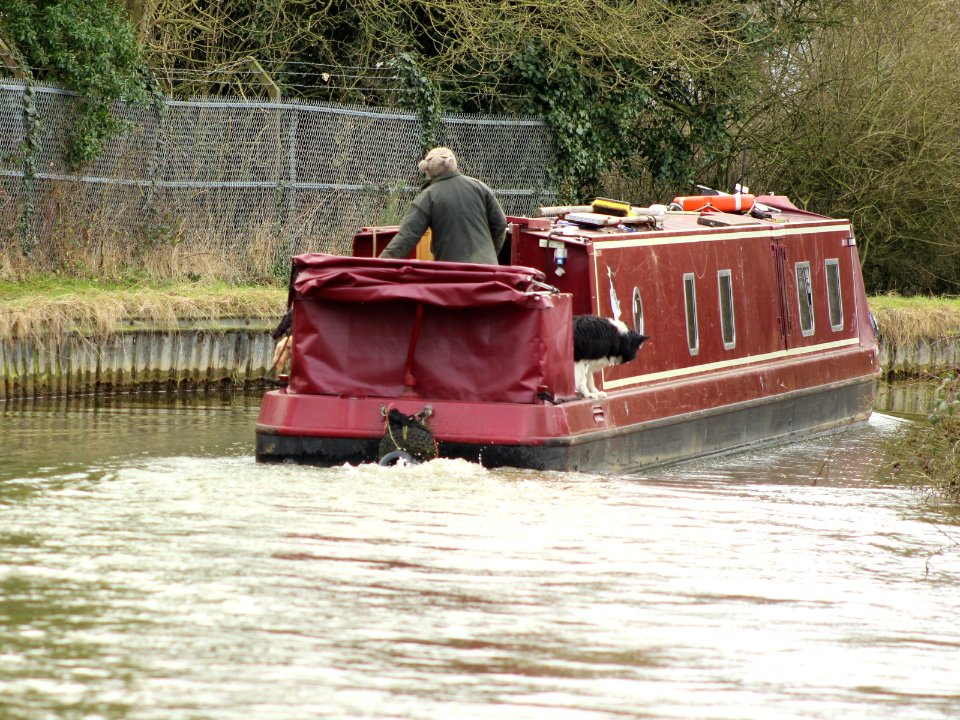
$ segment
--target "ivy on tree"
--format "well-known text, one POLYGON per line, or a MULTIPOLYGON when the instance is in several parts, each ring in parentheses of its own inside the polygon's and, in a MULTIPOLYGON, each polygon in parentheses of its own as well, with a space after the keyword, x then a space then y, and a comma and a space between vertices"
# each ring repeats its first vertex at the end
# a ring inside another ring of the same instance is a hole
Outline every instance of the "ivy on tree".
POLYGON ((78 93, 77 116, 67 140, 66 158, 72 169, 79 169, 99 156, 105 142, 123 132, 126 125, 111 114, 111 104, 117 101, 141 101, 147 98, 146 75, 134 28, 124 10, 111 0, 5 0, 0 16, 0 32, 14 47, 29 69, 32 79, 54 83, 78 93))

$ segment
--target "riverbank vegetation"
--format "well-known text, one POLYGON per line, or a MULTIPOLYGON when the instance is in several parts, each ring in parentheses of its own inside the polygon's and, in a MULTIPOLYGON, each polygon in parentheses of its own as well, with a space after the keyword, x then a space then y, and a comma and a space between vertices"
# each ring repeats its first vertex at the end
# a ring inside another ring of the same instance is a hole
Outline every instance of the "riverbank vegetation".
MULTIPOLYGON (((881 473, 885 478, 914 485, 933 502, 952 506, 960 506, 960 373, 952 371, 939 378, 931 373, 924 382, 939 383, 933 394, 932 406, 927 414, 901 426, 885 445, 887 464, 881 473)), ((888 294, 869 298, 869 305, 877 320, 882 342, 891 354, 898 347, 911 347, 921 343, 933 343, 960 338, 960 297, 905 297, 888 294)))
POLYGON ((0 337, 59 338, 76 328, 97 338, 116 333, 133 320, 174 328, 180 323, 223 319, 260 320, 271 323, 278 321, 286 307, 287 288, 264 286, 233 286, 222 283, 168 283, 164 285, 124 284, 71 280, 58 277, 37 277, 28 284, 0 282, 0 337))
MULTIPOLYGON (((928 414, 900 427, 887 443, 885 449, 888 464, 880 474, 892 480, 910 483, 929 496, 933 502, 960 507, 960 373, 953 371, 940 377, 928 414)), ((881 341, 891 350, 897 347, 913 346, 920 342, 930 343, 960 337, 960 297, 901 297, 894 294, 870 297, 869 303, 880 327, 881 341)), ((928 382, 938 382, 936 376, 930 374, 928 382)))
POLYGON ((953 372, 943 377, 935 393, 932 410, 924 420, 904 425, 887 445, 886 451, 889 463, 882 474, 892 479, 910 483, 931 496, 934 501, 960 507, 960 374, 953 372))
POLYGON ((960 336, 960 296, 914 296, 906 297, 894 294, 884 294, 869 297, 869 306, 877 321, 882 340, 888 347, 909 346, 921 342, 933 342, 960 336))

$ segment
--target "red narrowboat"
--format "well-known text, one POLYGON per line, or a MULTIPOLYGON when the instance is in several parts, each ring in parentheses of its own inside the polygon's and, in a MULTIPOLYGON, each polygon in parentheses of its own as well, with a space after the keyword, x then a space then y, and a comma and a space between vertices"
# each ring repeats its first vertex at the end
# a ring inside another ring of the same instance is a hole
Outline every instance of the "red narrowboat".
POLYGON ((488 465, 563 471, 625 472, 827 431, 868 419, 879 368, 877 331, 867 305, 855 239, 849 222, 800 210, 782 196, 751 196, 750 212, 724 212, 709 204, 700 211, 632 208, 624 217, 563 207, 553 217, 511 218, 510 265, 492 266, 375 258, 397 228, 364 228, 354 239, 353 257, 313 254, 294 257, 289 301, 293 309, 292 358, 287 386, 265 393, 256 427, 257 460, 328 464, 378 462, 389 409, 426 420, 440 456, 464 458, 488 465), (581 398, 575 393, 571 318, 582 313, 617 319, 648 338, 633 361, 607 368, 594 377, 605 398, 581 398))

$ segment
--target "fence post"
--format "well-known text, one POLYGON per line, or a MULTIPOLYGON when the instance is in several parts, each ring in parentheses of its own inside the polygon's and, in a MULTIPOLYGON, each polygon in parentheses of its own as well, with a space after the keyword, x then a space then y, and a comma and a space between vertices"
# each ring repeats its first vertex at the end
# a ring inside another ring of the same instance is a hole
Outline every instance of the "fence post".
POLYGON ((286 216, 285 220, 287 240, 287 249, 288 255, 293 255, 296 238, 293 220, 296 210, 298 191, 297 187, 298 151, 297 138, 299 123, 299 111, 295 106, 290 109, 293 114, 290 124, 288 142, 288 180, 286 210, 286 216))
POLYGON ((37 200, 36 191, 37 157, 39 146, 39 134, 40 124, 33 85, 28 81, 24 86, 22 94, 23 128, 23 204, 20 221, 21 246, 25 255, 29 258, 37 245, 37 236, 34 222, 37 200))
POLYGON ((155 202, 158 184, 158 178, 159 170, 162 166, 165 144, 165 120, 167 105, 164 98, 156 95, 150 101, 154 123, 153 143, 148 164, 148 177, 149 187, 146 197, 146 209, 148 213, 155 213, 155 202))

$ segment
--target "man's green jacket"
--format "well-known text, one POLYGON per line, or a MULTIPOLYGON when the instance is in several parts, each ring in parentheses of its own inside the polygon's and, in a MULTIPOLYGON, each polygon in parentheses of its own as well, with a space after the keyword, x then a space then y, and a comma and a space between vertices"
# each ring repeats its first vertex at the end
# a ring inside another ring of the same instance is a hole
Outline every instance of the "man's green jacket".
POLYGON ((409 256, 428 227, 432 230, 431 250, 435 260, 457 262, 497 264, 497 256, 505 241, 506 217, 492 190, 482 181, 456 172, 434 177, 417 196, 405 215, 398 232, 379 257, 405 258, 409 256))

